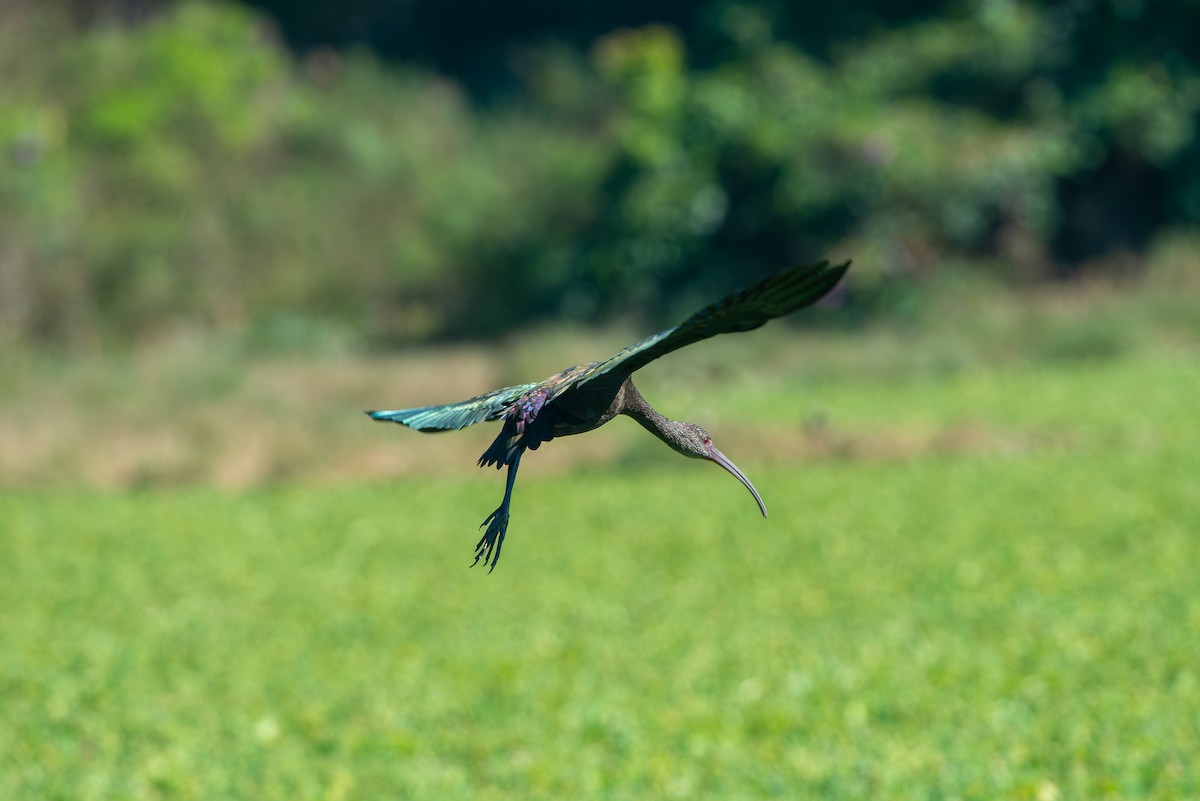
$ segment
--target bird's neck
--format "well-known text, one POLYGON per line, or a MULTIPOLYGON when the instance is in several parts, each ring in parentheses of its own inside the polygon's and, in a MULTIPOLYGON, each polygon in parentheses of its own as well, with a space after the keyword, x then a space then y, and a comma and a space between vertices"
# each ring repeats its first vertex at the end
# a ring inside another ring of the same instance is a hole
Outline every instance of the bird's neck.
POLYGON ((682 423, 669 419, 660 413, 644 398, 633 384, 631 379, 627 379, 624 384, 621 405, 619 413, 628 415, 646 429, 677 451, 683 453, 682 440, 682 423))

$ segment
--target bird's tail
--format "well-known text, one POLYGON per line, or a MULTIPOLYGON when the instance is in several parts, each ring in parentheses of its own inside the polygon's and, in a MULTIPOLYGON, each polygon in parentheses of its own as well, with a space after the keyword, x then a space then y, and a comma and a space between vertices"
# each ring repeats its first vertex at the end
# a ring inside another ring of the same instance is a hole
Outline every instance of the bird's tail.
POLYGON ((478 462, 479 467, 494 466, 498 469, 505 465, 512 465, 519 456, 521 449, 521 434, 510 430, 510 426, 506 426, 481 456, 478 462))

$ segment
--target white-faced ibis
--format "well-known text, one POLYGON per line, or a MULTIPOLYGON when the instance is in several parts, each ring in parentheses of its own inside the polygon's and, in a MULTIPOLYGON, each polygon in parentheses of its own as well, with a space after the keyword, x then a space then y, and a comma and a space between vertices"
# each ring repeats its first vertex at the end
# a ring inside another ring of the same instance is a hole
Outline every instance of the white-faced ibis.
POLYGON ((642 397, 631 380, 632 374, 653 360, 685 346, 722 333, 746 331, 818 301, 838 283, 849 266, 849 262, 834 266, 824 262, 781 271, 697 312, 681 324, 644 339, 604 361, 580 363, 542 381, 504 388, 458 403, 409 409, 366 412, 377 421, 390 421, 424 432, 456 430, 484 421, 503 419, 502 431, 478 461, 479 465, 509 466, 503 503, 484 520, 486 531, 477 544, 474 565, 482 558, 490 573, 498 561, 508 525, 512 492, 520 460, 526 449, 534 450, 552 438, 591 431, 621 414, 628 415, 676 451, 686 456, 711 460, 733 474, 752 494, 765 518, 766 506, 750 481, 713 443, 708 433, 696 424, 671 420, 659 413, 642 397))

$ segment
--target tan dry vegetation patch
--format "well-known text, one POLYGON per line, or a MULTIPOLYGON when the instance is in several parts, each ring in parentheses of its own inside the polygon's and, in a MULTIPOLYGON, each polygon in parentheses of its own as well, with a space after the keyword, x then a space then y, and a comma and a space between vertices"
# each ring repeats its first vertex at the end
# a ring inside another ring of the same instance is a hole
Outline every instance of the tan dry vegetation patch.
POLYGON ((916 427, 885 429, 838 429, 822 426, 800 426, 786 427, 744 426, 722 433, 721 439, 747 454, 760 463, 777 464, 801 461, 830 461, 888 462, 936 456, 1017 456, 1036 451, 1074 449, 1080 439, 1070 431, 1041 432, 997 429, 979 422, 944 426, 916 427))
MULTIPOLYGON (((109 372, 86 365, 48 373, 10 393, 0 419, 0 484, 11 486, 72 485, 122 487, 156 484, 207 483, 228 487, 245 487, 283 480, 341 481, 415 474, 451 474, 470 468, 495 434, 493 425, 439 434, 425 434, 369 420, 361 413, 368 408, 401 408, 469 398, 497 386, 501 360, 485 350, 447 350, 412 356, 258 360, 235 368, 209 363, 192 351, 141 356, 109 372), (208 372, 217 377, 194 388, 191 383, 208 372)), ((616 458, 619 438, 600 437, 572 448, 546 448, 540 461, 547 469, 559 469, 583 460, 616 458)))
MULTIPOLYGON (((501 377, 514 368, 498 352, 462 349, 380 358, 261 359, 234 366, 192 353, 145 356, 108 372, 91 366, 57 372, 10 392, 0 423, 0 484, 11 486, 79 485, 105 487, 200 483, 237 488, 282 481, 343 482, 413 475, 465 475, 496 434, 492 424, 455 432, 425 434, 367 420, 361 410, 374 407, 407 407, 468 398, 508 381, 501 377)), ((690 417, 710 425, 722 449, 746 463, 784 463, 806 460, 896 460, 935 454, 1011 454, 1071 444, 1069 434, 1000 430, 981 423, 868 430, 840 427, 821 420, 787 425, 734 425, 705 417, 705 408, 690 408, 690 417)), ((631 421, 623 420, 587 436, 549 442, 534 455, 539 473, 610 464, 629 458, 677 459, 631 421)))

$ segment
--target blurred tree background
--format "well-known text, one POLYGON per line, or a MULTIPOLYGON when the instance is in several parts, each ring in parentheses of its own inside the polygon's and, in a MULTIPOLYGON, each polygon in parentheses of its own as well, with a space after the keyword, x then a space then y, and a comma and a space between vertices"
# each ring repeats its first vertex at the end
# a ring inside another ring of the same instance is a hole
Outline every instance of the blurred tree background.
POLYGON ((177 329, 232 333, 266 345, 321 336, 371 346, 478 337, 550 320, 667 322, 733 285, 805 259, 855 257, 854 304, 885 313, 897 286, 928 285, 951 273, 1022 285, 1152 270, 1154 247, 1190 236, 1200 218, 1200 147, 1195 136, 1200 98, 1200 3, 1086 0, 1047 4, 1008 0, 878 0, 818 6, 761 0, 697 2, 497 3, 396 0, 211 2, 151 0, 7 0, 0 9, 0 341, 7 347, 104 348, 152 341, 177 329))

